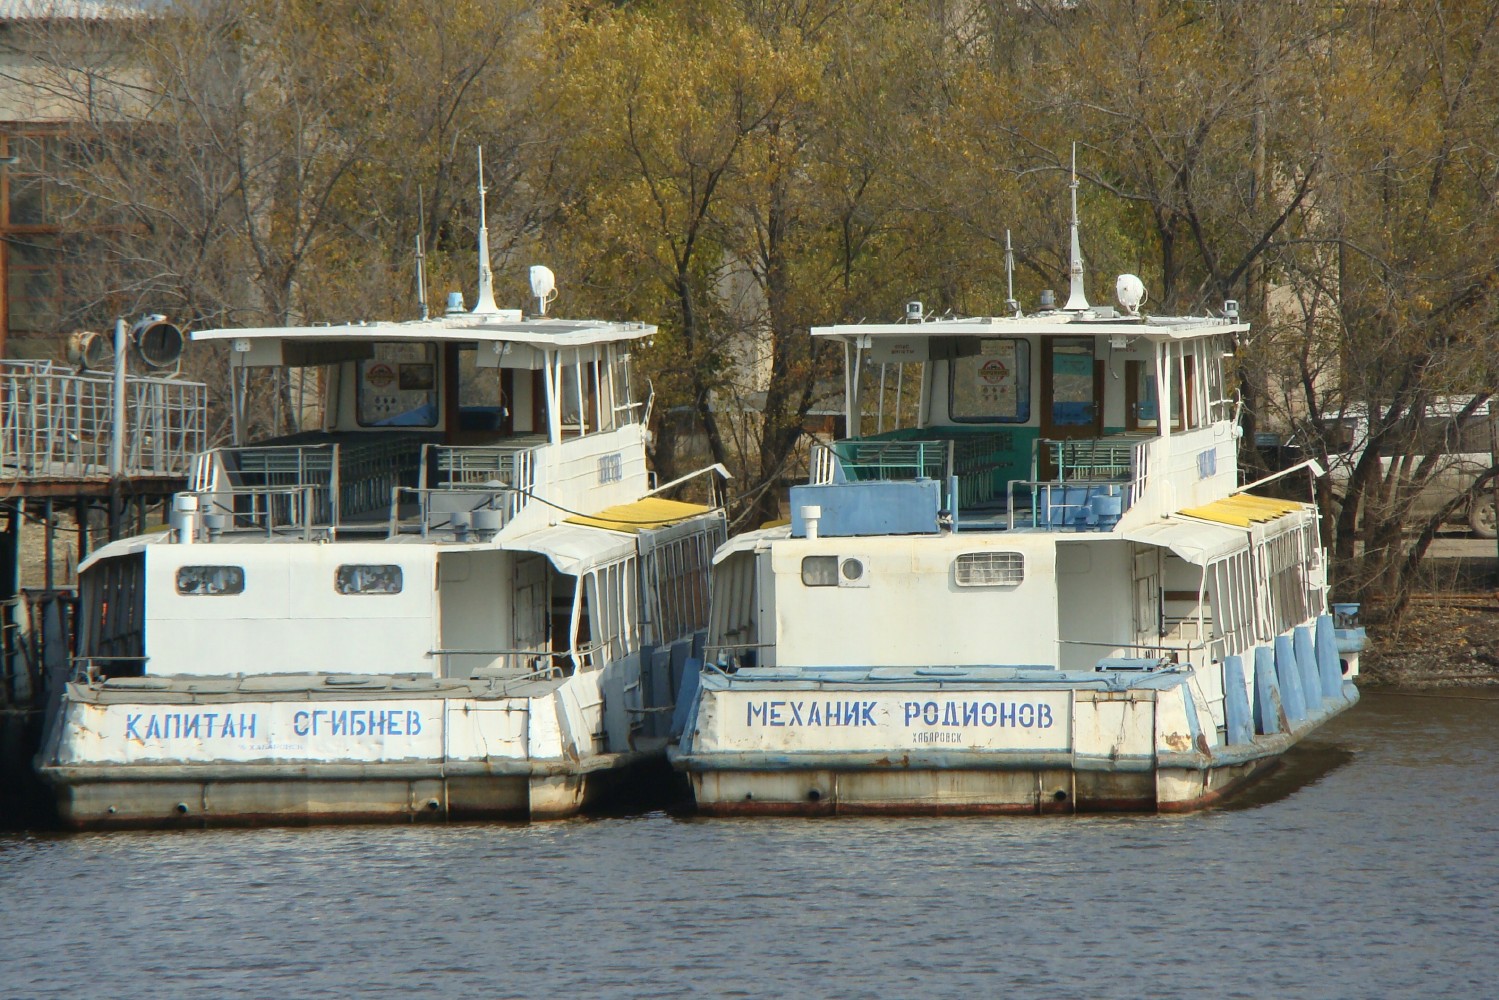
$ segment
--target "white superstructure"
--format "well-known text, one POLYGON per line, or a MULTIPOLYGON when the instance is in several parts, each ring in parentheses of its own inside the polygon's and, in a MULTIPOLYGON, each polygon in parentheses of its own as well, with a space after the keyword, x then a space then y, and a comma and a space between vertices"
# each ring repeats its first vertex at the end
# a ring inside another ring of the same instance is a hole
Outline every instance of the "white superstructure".
MULTIPOLYGON (((692 780, 699 809, 712 813, 843 812, 1063 812, 1104 809, 1187 809, 1213 801, 1324 719, 1352 703, 1360 633, 1333 620, 1314 506, 1240 492, 1237 412, 1224 381, 1223 360, 1247 326, 1232 319, 1134 316, 1086 304, 1077 281, 1067 309, 1023 315, 925 321, 914 302, 908 323, 816 327, 812 334, 844 346, 847 438, 815 448, 811 481, 790 491, 790 523, 737 537, 717 553, 707 660, 673 760, 692 780)), ((1136 278, 1118 285, 1136 311, 1144 294, 1136 278)))
POLYGON ((75 669, 53 715, 39 770, 56 787, 64 821, 79 826, 394 818, 564 815, 661 756, 677 686, 706 624, 708 558, 724 537, 724 518, 712 508, 654 497, 644 449, 648 402, 633 392, 629 354, 655 331, 645 324, 523 318, 517 310, 488 309, 416 322, 198 331, 193 340, 227 345, 236 400, 254 369, 282 369, 318 428, 278 440, 216 448, 198 457, 189 490, 177 497, 170 527, 107 545, 81 566, 75 669))

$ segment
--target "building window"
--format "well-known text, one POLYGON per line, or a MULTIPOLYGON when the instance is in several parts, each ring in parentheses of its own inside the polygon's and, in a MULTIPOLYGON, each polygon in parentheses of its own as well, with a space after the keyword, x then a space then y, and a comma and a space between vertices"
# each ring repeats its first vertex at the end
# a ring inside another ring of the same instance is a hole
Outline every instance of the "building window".
POLYGON ((243 567, 228 565, 179 566, 176 575, 176 589, 178 594, 186 596, 229 596, 241 594, 244 590, 245 576, 243 567))
POLYGON ((403 583, 402 568, 398 565, 381 564, 377 565, 346 564, 338 567, 335 580, 335 589, 341 595, 388 595, 401 593, 403 583))

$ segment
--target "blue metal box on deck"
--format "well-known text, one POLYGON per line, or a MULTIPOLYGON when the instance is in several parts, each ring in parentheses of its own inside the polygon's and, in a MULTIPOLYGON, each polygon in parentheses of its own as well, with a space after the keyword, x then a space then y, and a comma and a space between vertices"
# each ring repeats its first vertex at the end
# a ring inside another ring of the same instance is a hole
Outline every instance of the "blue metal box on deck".
POLYGON ((940 483, 934 479, 917 479, 906 481, 873 481, 794 486, 789 490, 793 537, 804 537, 806 533, 805 506, 821 507, 818 534, 825 537, 866 535, 934 533, 938 531, 938 513, 941 501, 940 483))

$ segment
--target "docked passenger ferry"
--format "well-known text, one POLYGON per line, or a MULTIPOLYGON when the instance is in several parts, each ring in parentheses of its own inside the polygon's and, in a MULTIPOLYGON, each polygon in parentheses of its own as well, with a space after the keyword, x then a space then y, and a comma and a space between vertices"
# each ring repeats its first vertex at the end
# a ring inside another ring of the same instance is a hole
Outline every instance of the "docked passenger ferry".
POLYGON ((790 522, 737 536, 716 554, 707 656, 672 755, 704 813, 1048 813, 1192 810, 1217 801, 1327 719, 1355 703, 1361 633, 1353 605, 1332 605, 1314 505, 1255 494, 1239 484, 1237 408, 1225 387, 1223 361, 1247 327, 1235 316, 1173 318, 1139 315, 1143 286, 1131 275, 1120 279, 1121 308, 1088 306, 1078 261, 1068 304, 1027 314, 928 321, 913 302, 907 322, 830 326, 811 331, 845 349, 847 438, 815 447, 810 482, 790 489, 790 522), (920 390, 896 404, 903 378, 920 390))
POLYGON ((725 540, 724 519, 716 507, 662 499, 648 478, 645 442, 648 405, 632 390, 631 351, 655 332, 645 324, 562 320, 495 308, 484 266, 476 310, 412 322, 200 331, 192 339, 226 344, 236 386, 251 369, 285 369, 318 429, 259 444, 216 448, 198 458, 189 490, 175 498, 171 528, 110 543, 81 565, 75 668, 54 712, 38 769, 57 790, 61 818, 73 827, 484 817, 543 818, 570 815, 652 762, 669 778, 663 751, 674 700, 689 655, 701 655, 711 552, 725 540))

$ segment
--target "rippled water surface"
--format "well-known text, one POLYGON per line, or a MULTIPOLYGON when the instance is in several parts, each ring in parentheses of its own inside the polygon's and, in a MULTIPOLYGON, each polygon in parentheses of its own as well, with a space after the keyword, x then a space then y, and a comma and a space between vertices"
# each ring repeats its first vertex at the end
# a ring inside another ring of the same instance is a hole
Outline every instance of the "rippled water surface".
POLYGON ((61 836, 0 834, 0 996, 887 997, 1178 997, 1489 997, 1498 995, 1499 873, 1499 700, 1375 694, 1299 748, 1280 769, 1235 806, 1192 816, 990 819, 695 820, 658 815, 528 826, 387 827, 61 836))

